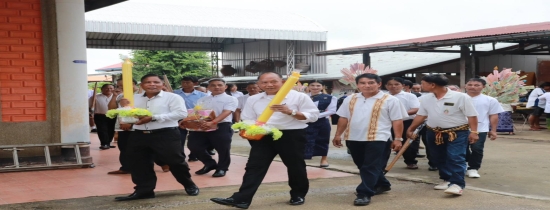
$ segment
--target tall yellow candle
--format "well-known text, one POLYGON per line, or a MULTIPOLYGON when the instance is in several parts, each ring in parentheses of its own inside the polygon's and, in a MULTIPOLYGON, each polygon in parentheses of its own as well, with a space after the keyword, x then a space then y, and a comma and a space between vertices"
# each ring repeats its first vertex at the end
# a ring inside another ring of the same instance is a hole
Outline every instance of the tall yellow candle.
POLYGON ((270 108, 271 106, 276 104, 280 104, 293 87, 298 81, 300 77, 300 73, 298 72, 293 72, 291 76, 288 77, 286 81, 281 88, 277 93, 275 96, 264 110, 257 120, 257 124, 264 124, 267 122, 274 112, 270 108))
POLYGON ((128 99, 130 102, 130 106, 134 106, 134 95, 132 77, 132 67, 133 65, 129 58, 126 58, 122 66, 122 71, 123 79, 122 77, 123 87, 123 92, 124 98, 128 99))

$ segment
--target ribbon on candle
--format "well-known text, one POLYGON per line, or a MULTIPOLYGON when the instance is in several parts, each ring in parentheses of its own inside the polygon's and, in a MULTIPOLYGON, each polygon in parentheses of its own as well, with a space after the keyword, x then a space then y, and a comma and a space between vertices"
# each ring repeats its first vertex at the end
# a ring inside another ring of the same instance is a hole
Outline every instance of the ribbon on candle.
POLYGON ((300 77, 300 73, 298 72, 292 72, 292 73, 287 79, 281 88, 277 93, 275 96, 257 119, 256 124, 261 125, 265 124, 267 122, 274 112, 274 111, 269 108, 273 105, 278 104, 279 104, 283 101, 286 96, 298 81, 300 77))
POLYGON ((130 106, 134 107, 134 93, 133 86, 132 73, 132 69, 133 63, 127 57, 124 62, 122 66, 122 74, 123 76, 122 80, 123 84, 123 92, 124 98, 128 99, 130 102, 130 106))

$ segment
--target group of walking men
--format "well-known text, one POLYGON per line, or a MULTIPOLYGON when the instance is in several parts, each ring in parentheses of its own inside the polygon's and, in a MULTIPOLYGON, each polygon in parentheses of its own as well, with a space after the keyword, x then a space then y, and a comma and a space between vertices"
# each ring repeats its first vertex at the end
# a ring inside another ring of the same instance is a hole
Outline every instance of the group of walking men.
MULTIPOLYGON (((497 137, 493 127, 495 120, 494 115, 499 113, 497 100, 480 94, 486 81, 472 78, 466 86, 468 94, 452 91, 447 88, 448 80, 444 75, 428 75, 422 79, 421 88, 428 93, 419 98, 421 104, 412 103, 405 105, 398 92, 389 94, 381 91, 382 80, 378 75, 368 73, 355 77, 358 92, 347 97, 336 113, 339 117, 336 133, 332 141, 334 146, 341 148, 344 144, 349 148, 353 161, 360 170, 361 182, 357 187, 354 205, 369 205, 372 196, 391 190, 391 184, 384 176, 384 170, 391 150, 400 151, 404 138, 416 138, 412 132, 422 124, 426 124, 427 147, 432 162, 439 170, 439 175, 443 182, 433 188, 460 196, 465 186, 464 176, 467 169, 479 169, 483 152, 483 142, 488 132, 492 141, 497 137)), ((126 152, 129 158, 132 180, 136 185, 134 193, 128 196, 115 198, 120 201, 154 197, 156 178, 153 168, 153 161, 157 159, 167 164, 177 181, 183 185, 188 195, 199 195, 199 188, 193 183, 183 151, 184 140, 182 133, 178 131, 179 121, 187 116, 186 100, 177 94, 162 91, 163 79, 155 75, 145 75, 141 80, 141 87, 145 90, 145 94, 135 95, 135 107, 147 109, 153 113, 153 117, 142 117, 133 125, 120 125, 121 130, 131 130, 126 152)), ((211 198, 214 203, 247 209, 275 156, 279 155, 288 170, 290 193, 289 205, 303 205, 309 186, 304 158, 304 150, 306 143, 306 127, 319 119, 320 110, 308 95, 291 90, 281 104, 270 106, 274 113, 267 123, 282 131, 282 137, 276 141, 268 134, 258 141, 250 141, 251 148, 242 183, 238 191, 228 198, 211 198)), ((204 129, 216 129, 212 132, 190 132, 188 147, 205 166, 195 174, 205 174, 215 169, 214 177, 224 176, 230 164, 229 153, 233 132, 230 127, 234 111, 238 120, 256 120, 283 85, 283 78, 279 73, 267 72, 259 75, 257 84, 262 91, 238 100, 225 92, 227 87, 223 79, 216 78, 209 81, 208 89, 212 94, 198 98, 197 103, 215 110, 216 118, 201 125, 204 129), (209 147, 213 147, 219 153, 219 162, 214 161, 207 152, 209 147)), ((185 96, 189 97, 193 94, 183 90, 185 96)))

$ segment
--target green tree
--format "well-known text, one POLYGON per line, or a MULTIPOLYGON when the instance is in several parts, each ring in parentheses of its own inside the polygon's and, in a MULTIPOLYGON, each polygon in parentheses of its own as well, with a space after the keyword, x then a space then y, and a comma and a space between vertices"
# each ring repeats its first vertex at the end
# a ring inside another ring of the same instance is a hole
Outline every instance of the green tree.
POLYGON ((185 76, 194 76, 198 78, 208 77, 211 76, 210 58, 206 52, 169 51, 153 50, 133 50, 131 54, 133 65, 133 78, 139 80, 144 74, 153 73, 161 75, 166 74, 169 81, 174 89, 180 87, 180 81, 185 76))

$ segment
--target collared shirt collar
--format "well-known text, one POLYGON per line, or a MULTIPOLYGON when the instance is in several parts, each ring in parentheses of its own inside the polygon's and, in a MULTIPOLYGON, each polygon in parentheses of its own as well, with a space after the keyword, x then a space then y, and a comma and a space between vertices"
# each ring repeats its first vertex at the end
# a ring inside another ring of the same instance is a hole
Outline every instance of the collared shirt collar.
MULTIPOLYGON (((159 96, 157 97, 162 97, 164 94, 163 95, 164 91, 160 90, 162 91, 158 92, 160 93, 155 96, 155 97, 159 96)), ((145 91, 142 96, 143 97, 147 97, 145 91)))
MULTIPOLYGON (((368 98, 372 98, 379 99, 383 97, 385 93, 381 91, 380 91, 375 95, 368 98)), ((365 98, 361 92, 357 93, 359 94, 358 98, 359 97, 365 98)))
MULTIPOLYGON (((446 94, 442 97, 445 98, 450 98, 454 95, 456 91, 453 91, 448 88, 447 87, 447 91, 446 94)), ((435 94, 434 95, 435 97, 435 94)))
MULTIPOLYGON (((189 94, 196 95, 197 95, 199 91, 198 90, 194 90, 189 94)), ((182 87, 180 90, 180 91, 185 94, 186 93, 183 89, 182 87)))
MULTIPOLYGON (((258 94, 256 95, 261 95, 261 97, 262 99, 267 98, 268 95, 264 92, 258 94)), ((285 97, 286 100, 288 97, 288 93, 285 97)), ((273 96, 275 96, 274 94, 273 96)))
POLYGON ((212 97, 217 97, 228 96, 227 93, 224 92, 224 93, 217 95, 213 95, 211 94, 212 97))

